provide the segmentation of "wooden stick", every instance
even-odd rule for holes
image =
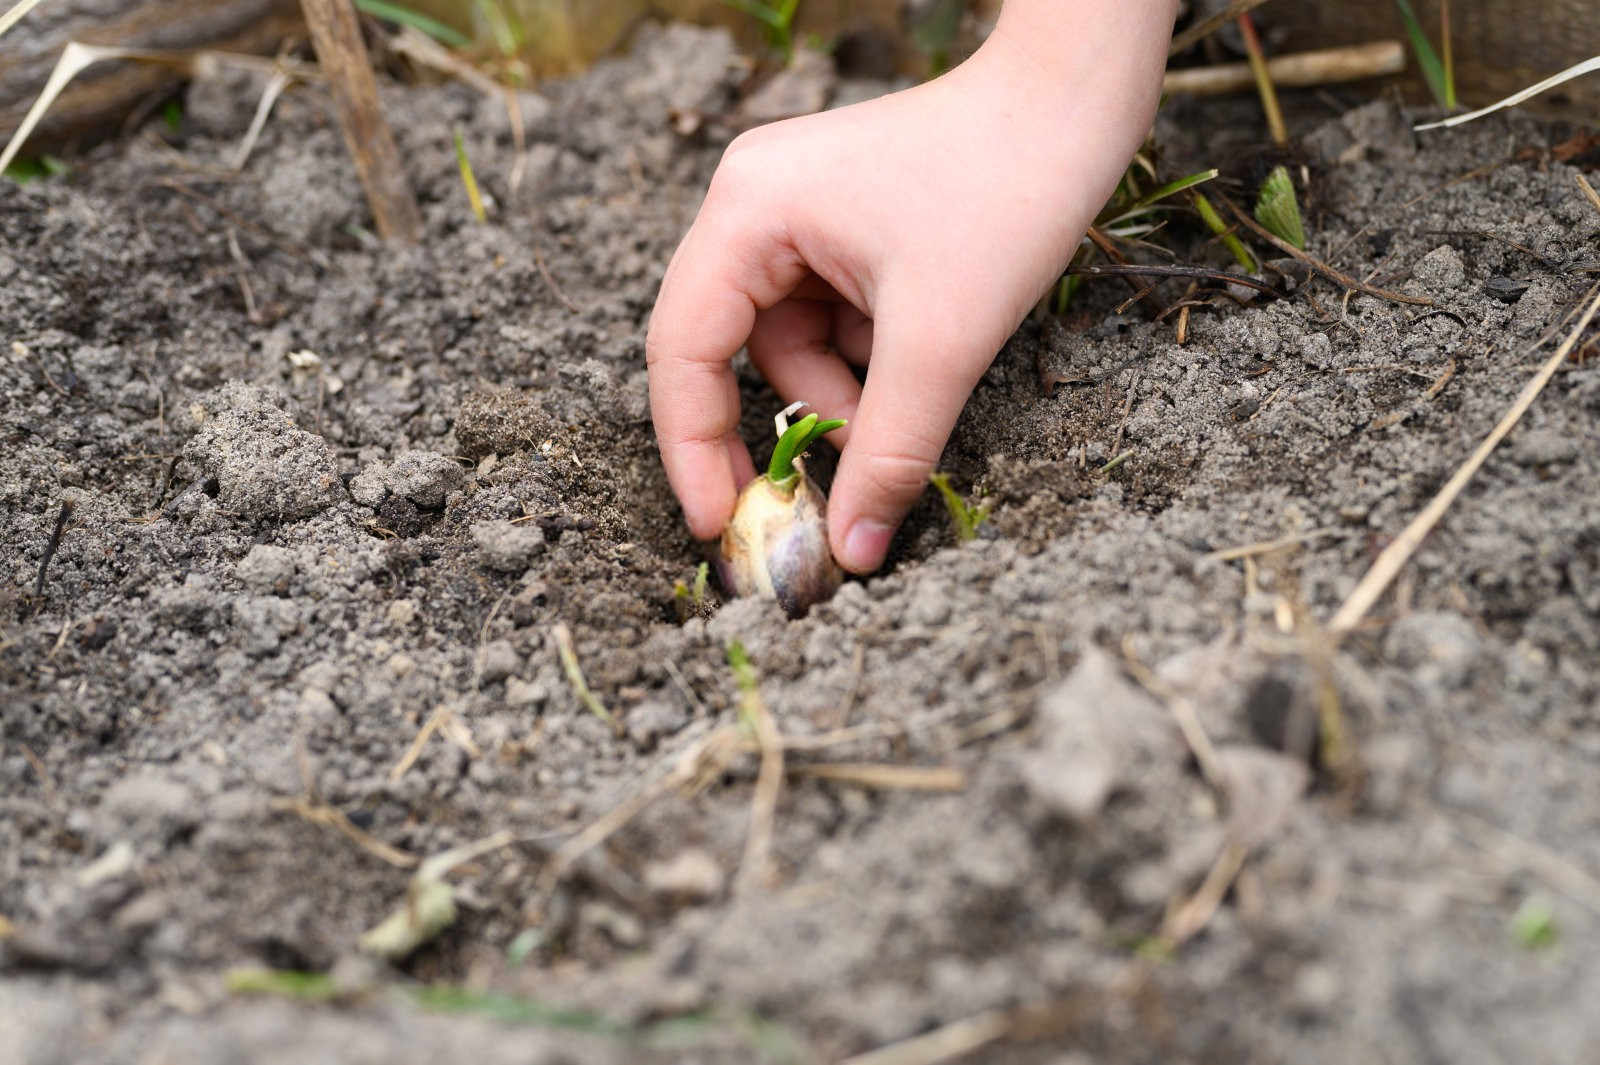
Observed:
[[[377,87],[354,8],[348,0],[300,0],[319,62],[327,77],[341,129],[367,196],[379,236],[385,240],[414,245],[419,238],[422,224],[420,211],[404,172],[392,133],[379,108]]]
[[[1267,0],[1234,0],[1226,8],[1201,20],[1173,38],[1169,48],[1169,56],[1179,54],[1218,30],[1229,21],[1249,12]]]
[[[1307,87],[1397,74],[1405,69],[1405,46],[1397,40],[1384,40],[1361,45],[1315,50],[1276,57],[1267,61],[1266,70],[1272,81],[1280,87]],[[1164,75],[1163,92],[1199,95],[1216,95],[1250,90],[1256,85],[1249,63],[1230,63],[1218,65],[1174,70]]]
[[[1483,441],[1432,500],[1379,556],[1335,615],[1329,626],[1330,633],[1336,637],[1348,632],[1361,621],[1496,447],[1515,426],[1575,347],[1600,309],[1600,284],[1590,290],[1590,300],[1578,324],[1524,388],[1511,407]]]

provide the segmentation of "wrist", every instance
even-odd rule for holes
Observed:
[[[974,58],[996,59],[1012,69],[1013,75],[1028,78],[1047,100],[1069,107],[1085,99],[1103,99],[1109,92],[1132,109],[1147,95],[1147,108],[1153,112],[1178,4],[1173,0],[1006,0],[993,32]]]

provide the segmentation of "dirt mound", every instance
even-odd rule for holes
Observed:
[[[1352,275],[1434,298],[1422,311],[1310,283],[1288,299],[1197,309],[1182,347],[1171,322],[1111,310],[1127,294],[1090,285],[1069,322],[1025,324],[982,381],[944,457],[957,485],[995,503],[984,537],[957,547],[935,498],[912,514],[888,574],[852,584],[800,622],[753,601],[681,610],[673,589],[700,561],[656,465],[641,343],[656,284],[720,154],[712,123],[685,140],[667,122],[670,101],[732,99],[725,37],[648,29],[632,54],[523,101],[529,146],[519,171],[504,108],[461,87],[386,89],[427,220],[419,250],[375,248],[328,115],[309,91],[284,98],[242,174],[225,170],[234,137],[195,129],[173,147],[143,133],[83,160],[68,180],[0,189],[0,434],[0,1045],[12,1061],[321,1060],[337,1044],[349,1060],[831,1060],[962,1021],[995,1061],[1576,1060],[1597,1041],[1600,774],[1600,369],[1568,364],[1407,569],[1372,626],[1325,654],[1296,621],[1328,617],[1381,549],[1500,416],[1538,361],[1526,349],[1588,286],[1600,216],[1543,149],[1564,134],[1513,116],[1416,142],[1388,104],[1342,114],[1320,96],[1297,101],[1315,167],[1313,250]],[[790,745],[765,878],[744,867],[758,758],[745,752],[706,762],[743,697],[725,653],[735,639],[750,652],[763,702]],[[501,832],[514,840],[455,871],[458,920],[401,964],[378,966],[356,954],[359,937],[405,901],[415,861]],[[1162,117],[1171,157],[1244,156],[1255,130],[1219,106]],[[671,788],[554,879],[555,858],[581,828],[678,771],[695,754],[698,788]],[[311,971],[298,999],[231,994],[222,975],[240,965]],[[496,214],[478,226],[461,191],[450,138],[458,126]],[[746,436],[767,447],[774,399],[745,367]],[[566,639],[615,729],[576,697],[561,652]],[[76,507],[33,594],[64,498]],[[1224,549],[1282,538],[1245,558]]]

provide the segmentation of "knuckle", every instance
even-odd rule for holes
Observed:
[[[904,450],[877,451],[866,456],[861,471],[863,479],[873,494],[899,501],[915,498],[922,491],[932,464],[920,453]]]
[[[730,198],[737,199],[750,195],[762,186],[764,142],[759,129],[740,134],[725,149],[708,189],[708,197],[723,201]]]

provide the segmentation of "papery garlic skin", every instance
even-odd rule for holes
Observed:
[[[763,476],[756,477],[742,492],[721,541],[719,572],[726,589],[737,595],[776,599],[790,617],[800,617],[814,604],[830,598],[843,581],[843,573],[834,560],[828,543],[825,494],[796,464],[797,474],[782,484]]]

